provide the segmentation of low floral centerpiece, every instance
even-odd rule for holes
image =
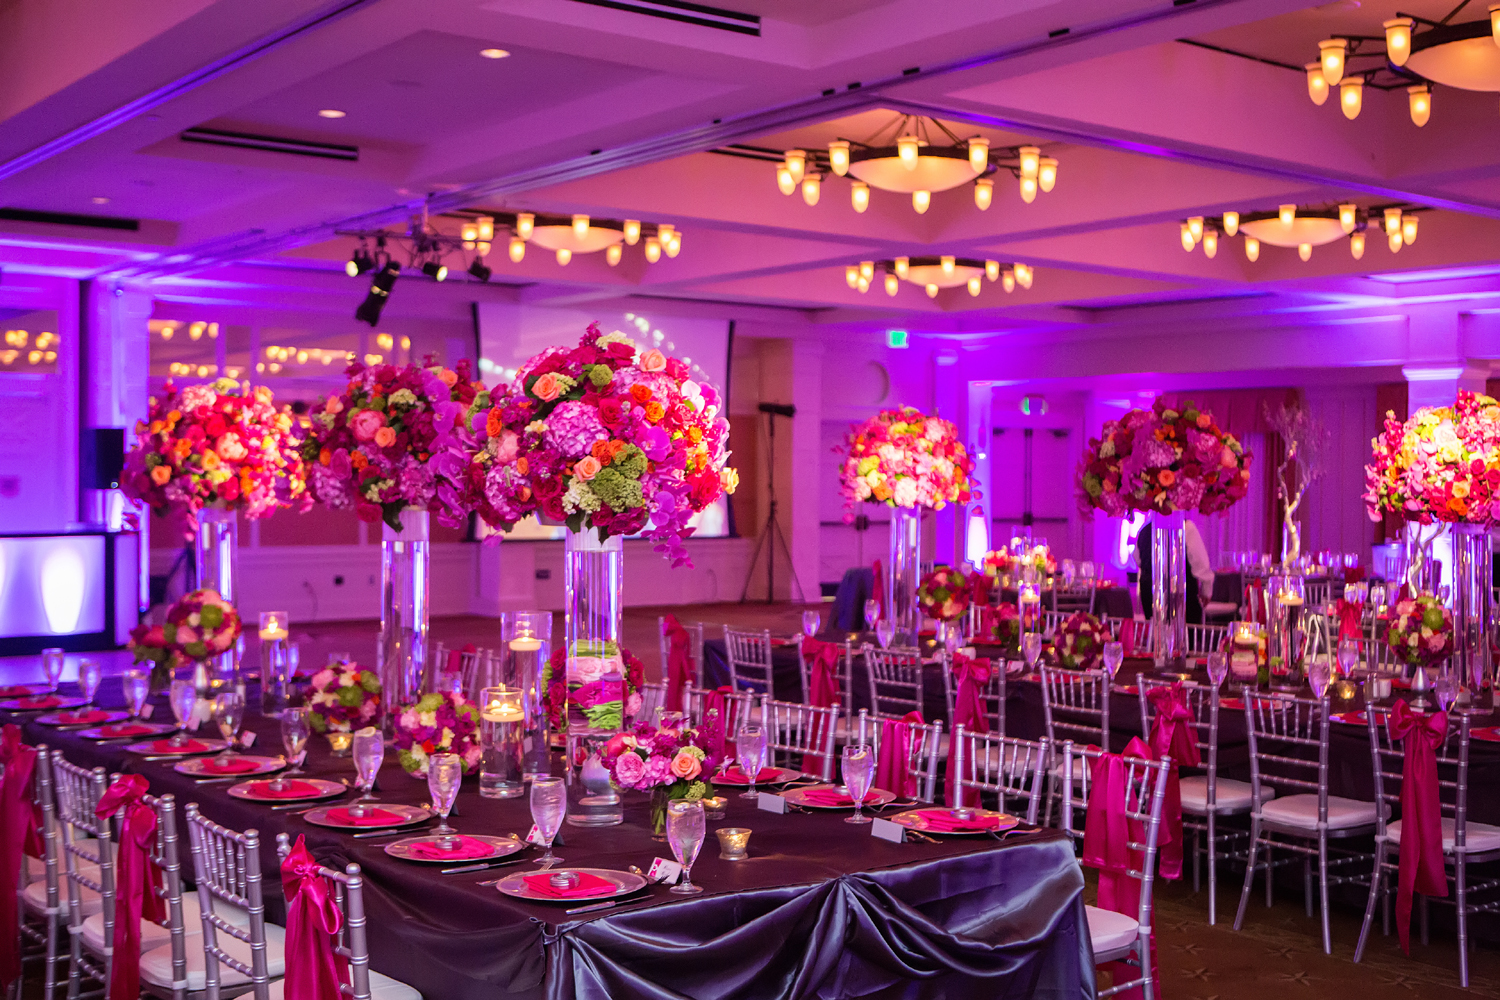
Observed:
[[[1091,670],[1101,666],[1104,644],[1109,641],[1109,634],[1100,620],[1094,615],[1082,611],[1074,613],[1059,623],[1054,635],[1054,647],[1058,663],[1064,667],[1077,670]]]
[[[642,722],[628,732],[618,733],[605,743],[600,758],[614,785],[621,790],[652,791],[652,821],[654,833],[661,833],[664,826],[666,803],[671,800],[696,801],[714,794],[711,776],[716,773],[721,762],[722,735],[709,728],[658,729]]]
[[[861,502],[882,503],[892,507],[941,509],[949,503],[967,503],[973,498],[971,479],[973,463],[953,422],[925,415],[914,407],[901,407],[882,411],[850,429],[842,445],[841,491],[846,501],[846,520],[852,521],[854,504]]]
[[[480,714],[478,708],[462,694],[449,691],[426,693],[416,704],[402,709],[396,716],[394,728],[394,741],[402,768],[415,777],[426,778],[429,757],[439,753],[453,753],[462,757],[465,775],[474,773],[480,765],[482,754],[479,734]]]
[[[961,616],[967,609],[971,600],[972,585],[967,576],[959,570],[947,567],[937,567],[923,578],[918,589],[918,601],[923,612],[927,617],[940,621],[952,621]]]
[[[1440,663],[1454,652],[1454,625],[1451,613],[1436,596],[1424,593],[1399,600],[1392,606],[1384,637],[1385,642],[1397,660],[1414,666],[1425,667]]]
[[[1248,493],[1251,456],[1234,436],[1221,429],[1210,414],[1189,403],[1180,410],[1169,407],[1159,398],[1150,409],[1132,409],[1119,419],[1106,422],[1099,437],[1088,441],[1078,471],[1079,506],[1087,513],[1098,510],[1109,516],[1121,516],[1132,510],[1168,514],[1186,510],[1207,514],[1221,513]]]
[[[242,623],[237,610],[214,590],[203,589],[187,593],[170,607],[162,626],[139,625],[133,630],[128,646],[136,663],[152,663],[152,688],[158,689],[167,683],[174,668],[185,663],[209,660],[232,649],[242,632]]]
[[[310,681],[309,724],[318,733],[339,732],[352,732],[373,724],[377,718],[382,694],[382,686],[375,672],[361,667],[356,663],[347,660],[330,664],[313,675]]]
[[[181,507],[187,514],[186,532],[189,538],[196,532],[198,512],[207,507],[243,512],[249,518],[263,518],[279,507],[309,508],[312,501],[307,489],[306,470],[294,432],[295,421],[288,408],[276,408],[271,389],[225,378],[207,384],[190,386],[179,391],[169,380],[163,396],[151,399],[148,420],[137,423],[135,444],[126,456],[120,482],[124,494],[160,512]]]
[[[1018,649],[1021,635],[1021,620],[1018,608],[1014,603],[1002,603],[991,609],[987,609],[982,623],[989,641],[997,643],[1009,649]]]
[[[343,393],[323,399],[314,409],[302,453],[308,467],[311,490],[317,501],[333,509],[352,509],[365,523],[383,522],[400,532],[400,513],[407,507],[426,509],[445,525],[460,526],[473,508],[475,485],[469,469],[477,445],[470,427],[476,413],[488,407],[490,397],[482,384],[473,380],[468,361],[460,361],[453,370],[440,366],[351,364],[345,374],[350,378]]]
[[[1465,390],[1459,392],[1453,407],[1422,407],[1404,423],[1387,413],[1383,432],[1372,441],[1372,460],[1365,470],[1367,490],[1363,496],[1371,519],[1378,521],[1388,514],[1425,525],[1440,522],[1486,525],[1500,521],[1500,403],[1488,396]]]

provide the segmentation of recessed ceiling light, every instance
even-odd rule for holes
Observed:
[[[345,112],[340,110],[332,109],[324,109],[317,112],[320,117],[331,119],[337,119],[345,117]]]
[[[110,199],[105,196],[94,196],[91,200],[93,204],[102,205],[109,203]]]
[[[498,60],[509,57],[511,53],[506,50],[498,48],[487,48],[480,51],[480,55],[485,58]]]

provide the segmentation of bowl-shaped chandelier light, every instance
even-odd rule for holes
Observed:
[[[1382,230],[1391,253],[1399,252],[1402,246],[1414,243],[1418,233],[1419,208],[1405,205],[1361,207],[1351,202],[1332,207],[1300,207],[1294,204],[1281,205],[1276,210],[1250,213],[1226,212],[1219,218],[1197,216],[1181,221],[1179,230],[1182,247],[1190,253],[1201,244],[1207,257],[1215,257],[1222,239],[1243,236],[1245,254],[1251,262],[1258,260],[1262,244],[1296,249],[1303,262],[1310,259],[1313,249],[1347,237],[1351,254],[1357,260],[1364,256],[1368,229]]]
[[[574,255],[604,252],[609,266],[615,266],[623,259],[623,247],[642,245],[644,258],[650,263],[656,263],[662,256],[675,257],[680,252],[682,233],[670,224],[648,224],[635,220],[596,219],[582,213],[569,216],[524,212],[499,212],[477,217],[462,224],[461,238],[464,249],[477,251],[482,259],[489,251],[497,230],[508,230],[507,251],[511,262],[523,261],[529,243],[551,251],[560,265],[567,265]]]
[[[1306,65],[1308,94],[1315,104],[1324,105],[1335,86],[1339,91],[1339,105],[1345,117],[1353,121],[1362,110],[1364,89],[1406,90],[1410,117],[1418,128],[1426,124],[1432,114],[1434,85],[1479,92],[1500,92],[1500,3],[1488,4],[1488,18],[1460,23],[1447,23],[1469,4],[1463,0],[1439,23],[1401,13],[1383,23],[1384,37],[1335,36],[1319,42],[1319,59]]]
[[[864,261],[846,268],[845,274],[847,286],[865,294],[877,280],[889,296],[895,297],[903,282],[922,286],[929,298],[934,298],[944,288],[966,287],[971,296],[978,297],[985,281],[1000,282],[1006,293],[1012,293],[1017,285],[1030,289],[1035,273],[1029,265],[943,255],[919,257],[898,257],[890,260]]]

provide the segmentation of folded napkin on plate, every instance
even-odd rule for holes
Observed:
[[[53,695],[19,698],[16,706],[21,709],[41,709],[58,707],[64,703],[62,698]]]
[[[1334,721],[1347,724],[1362,725],[1366,724],[1367,720],[1366,712],[1360,711],[1351,711],[1331,715],[1330,718]]]
[[[209,751],[214,748],[198,740],[190,739],[180,744],[174,744],[170,738],[165,738],[151,743],[151,751],[166,753],[201,753]]]
[[[810,788],[803,791],[802,796],[805,802],[821,806],[854,806],[854,799],[847,793],[834,788]],[[866,792],[863,803],[877,802],[880,796],[872,789]]]
[[[249,783],[249,795],[254,798],[269,799],[289,799],[315,797],[324,793],[320,786],[307,781],[293,780],[284,781],[282,788],[271,788],[273,778]]]
[[[157,731],[153,726],[137,722],[126,722],[117,724],[101,726],[98,733],[105,737],[130,736],[150,734]]]
[[[1472,729],[1471,734],[1472,737],[1480,740],[1493,742],[1500,741],[1500,727],[1491,726]]]
[[[363,815],[355,816],[349,807],[336,807],[328,810],[326,818],[337,824],[349,826],[382,826],[402,824],[408,821],[408,817],[402,814],[374,807],[367,807]]]
[[[616,884],[604,878],[585,872],[575,872],[579,880],[574,886],[567,888],[560,888],[551,884],[550,879],[553,873],[544,872],[525,876],[523,880],[532,892],[558,899],[570,899],[612,894],[618,890]]]
[[[202,772],[208,774],[233,774],[250,773],[260,770],[261,766],[258,762],[241,757],[231,757],[227,758],[213,758],[205,759],[199,767]]]
[[[64,725],[97,723],[107,721],[114,717],[115,713],[95,708],[76,711],[65,711],[57,713],[54,720],[57,724]]]
[[[997,829],[1000,824],[1000,816],[977,815],[968,819],[959,819],[948,809],[925,809],[918,812],[922,819],[922,829],[940,832],[965,832]]]
[[[10,698],[17,697],[25,697],[37,692],[38,689],[45,691],[45,686],[36,685],[20,684],[0,687],[0,697]]]
[[[742,769],[737,767],[730,767],[720,774],[713,780],[731,784],[748,784],[748,777]],[[779,768],[767,767],[759,770],[756,779],[758,783],[772,780],[779,776],[780,772]]]
[[[495,848],[491,845],[471,837],[459,835],[457,846],[451,850],[447,850],[440,846],[435,839],[420,842],[411,846],[411,853],[417,857],[430,860],[459,860],[486,857],[495,853]]]

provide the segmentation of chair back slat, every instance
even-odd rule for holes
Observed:
[[[205,957],[205,995],[208,1000],[220,1000],[220,964],[230,967],[248,978],[256,1000],[267,1000],[269,979],[266,949],[264,905],[258,831],[252,829],[240,833],[219,825],[201,815],[196,803],[189,803],[186,812],[200,906]],[[248,965],[227,952],[218,942],[218,934],[227,934],[249,945],[250,961]],[[238,926],[215,913],[217,900],[246,911],[249,917],[247,926]]]
[[[735,731],[753,718],[756,696],[752,691],[722,693],[726,717],[723,721],[726,738],[733,740]],[[705,720],[709,698],[716,691],[689,686],[684,693],[684,709],[690,723],[695,727],[701,727]]]
[[[153,892],[162,900],[167,917],[166,927],[169,932],[172,955],[172,975],[174,1000],[183,1000],[187,993],[186,985],[187,969],[187,938],[198,931],[186,927],[183,909],[180,846],[175,798],[171,793],[160,797],[147,794],[141,800],[156,813],[157,827],[150,858],[163,877],[153,887]]]
[[[907,773],[917,777],[917,798],[926,803],[936,802],[938,795],[940,754],[944,727],[941,720],[925,723],[910,722],[899,716],[883,715],[860,708],[854,728],[854,741],[871,747],[879,761],[881,740],[885,737],[886,724],[906,728],[908,735]],[[889,789],[899,794],[900,789]]]
[[[816,707],[794,702],[777,701],[768,697],[761,700],[762,724],[765,728],[770,759],[774,767],[778,753],[792,769],[803,770],[803,758],[810,756],[818,759],[821,766],[820,775],[824,781],[833,781],[835,773],[835,732],[840,714],[839,707]]]
[[[1222,649],[1227,639],[1229,628],[1225,625],[1216,625],[1189,623],[1186,626],[1187,653],[1192,654],[1203,655]]]
[[[725,625],[723,629],[731,687],[736,691],[746,690],[774,697],[773,678],[774,673],[770,630],[749,631],[733,629]]]
[[[984,686],[982,693],[984,709],[988,719],[991,735],[1002,736],[1006,734],[1006,707],[1008,694],[1007,661],[1002,658],[993,658],[991,662],[991,676]],[[957,683],[953,675],[952,664],[944,654],[942,666],[948,724],[952,728],[956,704]]]
[[[1466,713],[1449,713],[1447,730],[1443,742],[1434,751],[1438,781],[1439,814],[1454,820],[1454,845],[1466,846],[1469,764],[1471,719]],[[1366,723],[1371,751],[1377,801],[1386,803],[1388,808],[1377,809],[1377,833],[1383,837],[1391,809],[1399,809],[1404,772],[1405,747],[1403,742],[1393,739],[1389,729],[1390,709],[1377,707],[1366,709]]]
[[[843,644],[836,673],[838,688],[839,704],[842,710],[847,713],[852,709],[852,667],[854,655],[852,642],[846,640]],[[804,701],[810,701],[812,692],[811,683],[811,669],[799,641],[797,645],[797,651],[803,697]]]
[[[370,1000],[371,990],[369,979],[369,953],[367,937],[367,917],[363,901],[363,875],[359,865],[350,862],[342,872],[319,865],[319,874],[333,883],[335,903],[343,916],[342,927],[332,944],[335,952],[347,960],[350,982],[340,984],[340,994],[355,1000]],[[277,834],[277,856],[283,863],[292,850],[288,833]]]
[[[1023,799],[1025,803],[1025,822],[1036,824],[1046,785],[1045,776],[1051,749],[1047,740],[1033,742],[1004,736],[970,732],[960,725],[954,729],[952,749],[957,786],[997,795],[997,809],[1007,811],[1007,799]]]
[[[914,648],[896,647],[881,649],[867,643],[863,647],[863,656],[866,666],[870,708],[874,713],[900,716],[912,711],[921,711],[923,706],[923,669],[920,651]]]
[[[1328,701],[1275,692],[1254,693],[1246,692],[1243,698],[1250,757],[1253,808],[1258,809],[1263,785],[1273,788],[1279,793],[1286,791],[1314,793],[1318,796],[1319,823],[1327,822],[1329,721]]]
[[[1043,664],[1040,668],[1044,699],[1044,718],[1047,737],[1055,747],[1067,740],[1076,738],[1079,743],[1091,743],[1107,749],[1109,743],[1110,719],[1109,676],[1104,670],[1071,670]]]

